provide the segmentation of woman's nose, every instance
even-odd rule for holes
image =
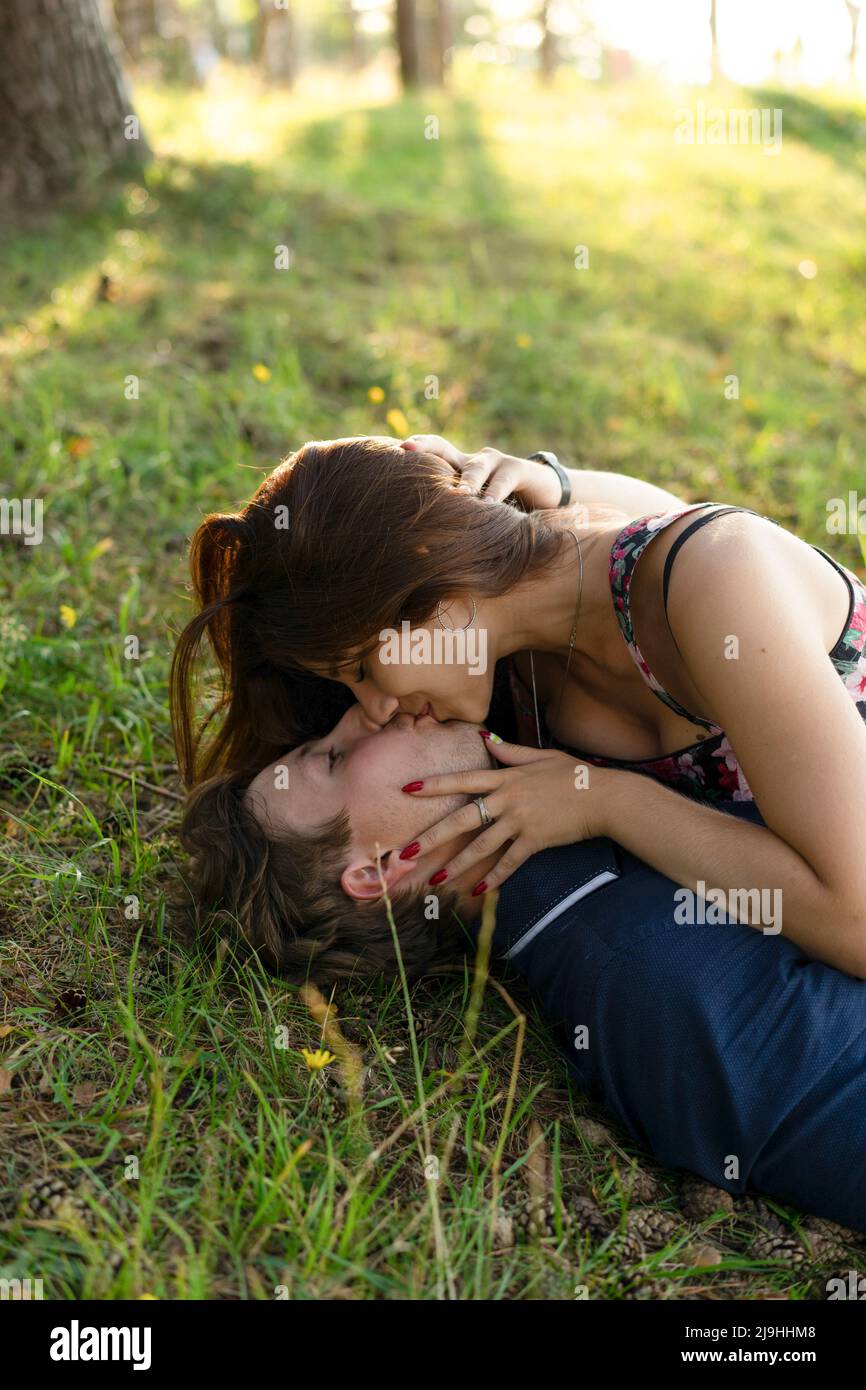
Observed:
[[[398,699],[373,690],[356,689],[356,695],[364,716],[378,728],[387,723],[399,707]]]

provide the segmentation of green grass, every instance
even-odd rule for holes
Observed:
[[[693,497],[737,501],[766,512],[857,568],[857,537],[826,537],[826,500],[863,484],[865,342],[862,334],[866,163],[856,144],[866,110],[790,97],[791,128],[778,159],[753,148],[677,146],[671,134],[685,95],[640,85],[539,93],[492,79],[397,104],[377,95],[262,95],[231,76],[216,97],[146,89],[137,101],[159,159],[139,182],[93,188],[8,243],[0,336],[5,494],[45,498],[44,545],[0,544],[0,793],[3,819],[0,1056],[0,1274],[43,1277],[48,1297],[271,1298],[281,1285],[295,1298],[573,1298],[576,1284],[595,1297],[808,1295],[816,1266],[783,1267],[755,1257],[747,1206],[696,1225],[680,1205],[681,1176],[660,1170],[599,1119],[573,1087],[538,1015],[489,984],[473,1026],[470,975],[412,991],[423,1037],[414,1039],[401,986],[338,993],[342,1030],[370,1068],[360,1102],[337,1084],[342,1062],[311,1073],[298,1049],[318,1047],[322,1033],[299,992],[224,953],[215,961],[172,935],[167,900],[179,864],[165,681],[173,634],[188,614],[184,543],[203,511],[245,500],[263,472],[304,439],[376,432],[431,431],[516,452],[552,447],[565,459],[636,473]],[[642,1255],[622,1241],[626,1215],[639,1199],[672,1217],[662,1247]],[[539,1189],[556,1198],[548,1234],[510,1242],[507,1217]],[[561,1222],[577,1194],[592,1195],[611,1229],[603,1240]],[[76,1191],[39,1216],[25,1186],[48,1175]],[[274,270],[275,246],[293,250],[289,271]],[[440,140],[424,140],[427,115],[440,117]],[[575,246],[589,247],[589,270],[574,269]],[[724,398],[728,375],[739,376],[740,399]],[[751,106],[752,95],[732,90],[724,104]],[[796,1232],[802,1214],[779,1210],[778,1218]],[[124,655],[128,635],[139,638],[140,660]],[[439,1180],[424,1176],[430,1155],[440,1158]]]

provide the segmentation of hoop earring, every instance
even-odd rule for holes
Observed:
[[[471,599],[472,609],[471,614],[466,624],[459,628],[449,626],[443,622],[441,614],[441,601],[437,604],[436,613],[437,620],[444,629],[455,632],[465,631],[471,626],[477,614],[477,606],[474,598]]]

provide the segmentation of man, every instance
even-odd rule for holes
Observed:
[[[608,839],[597,838],[538,853],[520,867],[500,889],[492,947],[495,958],[524,977],[542,1006],[575,1079],[636,1139],[667,1166],[691,1169],[735,1195],[750,1187],[866,1232],[866,983],[806,956],[785,936],[702,910],[683,912],[683,889]],[[400,790],[408,778],[492,764],[476,726],[399,713],[384,727],[372,723],[355,704],[325,738],[302,745],[253,777],[217,777],[193,792],[183,827],[200,902],[228,910],[269,964],[322,981],[395,968],[391,926],[381,904],[384,881],[409,977],[435,970],[477,941],[481,902],[470,890],[490,866],[477,863],[437,898],[428,881],[477,831],[419,857],[401,860],[399,849],[468,798],[415,799]],[[754,803],[734,803],[729,813],[761,820]]]

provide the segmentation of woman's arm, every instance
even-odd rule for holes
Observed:
[[[477,491],[483,489],[493,501],[516,495],[531,509],[557,508],[561,499],[561,484],[555,471],[543,462],[506,455],[489,446],[474,454],[465,454],[441,436],[417,435],[401,442],[404,449],[434,453],[460,472],[468,486]],[[596,504],[623,511],[631,519],[653,512],[678,509],[688,505],[682,498],[653,484],[627,474],[586,469],[567,469],[571,480],[573,501],[587,505]]]
[[[657,869],[693,891],[699,879],[710,889],[771,890],[779,890],[782,932],[809,954],[861,978],[866,978],[866,726],[827,656],[815,602],[793,565],[766,559],[769,541],[763,521],[738,514],[715,522],[729,533],[714,545],[683,548],[672,572],[668,609],[671,628],[706,715],[724,728],[767,827],[735,820],[636,774],[605,769],[604,832]]]
[[[856,977],[866,979],[866,922],[862,903],[852,903],[846,887],[825,882],[804,856],[771,829],[738,820],[710,806],[700,804],[647,777],[614,769],[603,769],[607,786],[604,796],[604,828],[602,832],[665,875],[702,896],[721,891],[733,917],[770,934],[784,934],[808,954]],[[852,862],[850,869],[852,876],[861,872]]]
[[[615,508],[627,513],[630,519],[661,510],[676,510],[689,505],[684,499],[651,483],[627,474],[591,470],[566,468],[571,480],[572,500],[587,505],[597,504]],[[558,489],[559,485],[554,476],[557,487],[557,497],[547,505],[556,506],[559,501]],[[552,474],[553,470],[540,462],[537,466]]]

